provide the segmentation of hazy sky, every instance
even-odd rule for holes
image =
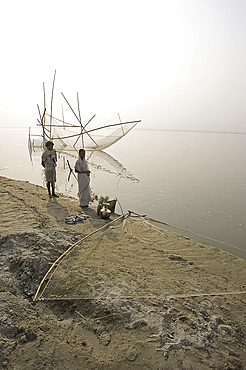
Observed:
[[[45,84],[48,110],[49,108],[53,76],[56,68],[56,80],[54,98],[54,115],[61,115],[61,105],[67,106],[61,95],[61,90],[75,109],[77,102],[76,94],[79,93],[81,113],[83,120],[100,111],[120,112],[124,117],[142,120],[141,126],[145,128],[216,129],[246,130],[246,0],[128,0],[121,1],[115,0],[25,1],[2,1],[0,6],[1,58],[0,81],[0,126],[35,126],[38,118],[37,103],[43,110],[43,81]]]

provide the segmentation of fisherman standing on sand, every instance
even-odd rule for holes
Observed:
[[[80,207],[88,207],[89,204],[92,200],[91,196],[90,183],[90,173],[87,162],[85,159],[85,150],[80,148],[79,153],[79,157],[75,164],[75,172],[78,173],[79,198],[80,203]]]
[[[49,142],[46,142],[46,148],[47,148],[42,155],[42,160],[41,164],[45,169],[45,177],[46,177],[48,193],[50,198],[59,196],[55,194],[56,168],[57,156],[56,152],[53,148],[55,144],[51,141],[47,141]],[[52,194],[51,191],[51,187],[52,189]]]

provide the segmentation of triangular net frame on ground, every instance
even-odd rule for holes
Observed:
[[[114,222],[107,225],[93,234],[85,238],[65,255],[50,272],[40,290],[38,299],[99,299],[159,295],[166,292],[164,281],[160,280],[164,273],[159,270],[164,268],[160,263],[161,252],[167,255],[163,249],[168,236],[167,232],[154,226],[142,218],[125,216],[120,218]],[[148,254],[155,252],[152,257]]]
[[[231,255],[216,248],[204,245],[187,237],[159,228],[150,223],[145,217],[135,217],[131,212],[107,223],[101,228],[94,231],[70,248],[66,254],[56,261],[41,283],[34,299],[53,300],[68,300],[79,299],[106,300],[115,306],[117,300],[136,299],[172,298],[177,297],[224,296],[231,294],[245,294],[245,290],[240,289],[235,279],[228,281],[225,289],[224,270],[219,264],[223,254],[223,261],[227,266],[228,274],[234,274],[233,266],[231,266]],[[238,263],[238,276],[245,275],[244,265],[240,259]],[[213,274],[217,268],[217,275]]]

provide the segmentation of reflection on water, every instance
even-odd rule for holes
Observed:
[[[127,180],[133,182],[139,182],[139,180],[131,173],[117,160],[114,157],[103,151],[86,151],[86,157],[89,167],[92,172],[91,176],[95,178],[98,172],[102,172],[104,176],[109,175],[117,179],[117,183],[119,183],[121,179]],[[58,152],[57,171],[57,184],[56,182],[57,191],[65,195],[74,197],[78,197],[77,190],[77,176],[74,172],[74,166],[75,162],[78,158],[78,150],[70,150],[68,151],[64,150]],[[43,144],[41,140],[34,140],[29,143],[29,150],[30,160],[33,167],[39,166],[40,159],[43,151]],[[42,170],[43,176],[43,186],[45,183],[45,179],[44,170]]]

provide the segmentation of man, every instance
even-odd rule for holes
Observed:
[[[90,171],[89,171],[87,162],[85,159],[85,150],[80,148],[79,153],[79,157],[75,164],[75,172],[78,173],[79,198],[81,208],[82,207],[88,207],[89,204],[92,200],[91,196],[90,183]]]
[[[46,177],[48,193],[50,198],[59,196],[55,194],[56,170],[55,166],[56,168],[57,157],[56,152],[53,148],[55,144],[51,141],[47,141],[49,142],[46,142],[46,149],[42,155],[42,165],[45,169],[45,177]],[[52,188],[52,192],[51,194],[51,190]]]

